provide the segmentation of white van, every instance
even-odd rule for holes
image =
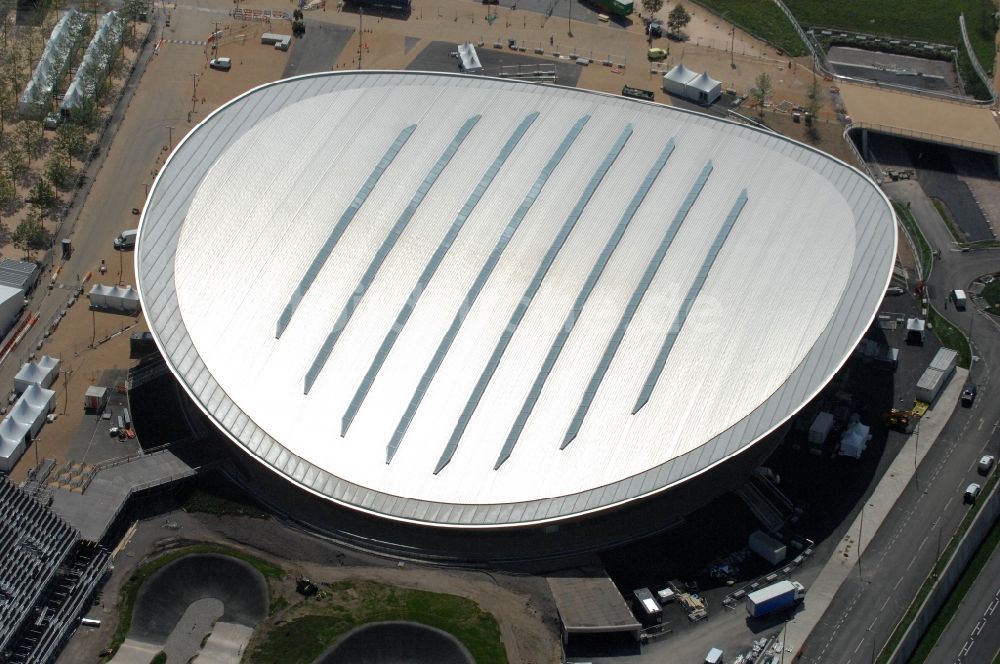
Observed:
[[[966,309],[967,297],[963,290],[953,290],[951,296],[954,303],[956,310],[963,311]]]
[[[122,232],[114,241],[113,245],[116,250],[122,251],[132,249],[134,249],[137,235],[137,229],[130,229]]]

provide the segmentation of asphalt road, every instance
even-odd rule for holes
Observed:
[[[964,486],[978,478],[976,463],[985,450],[995,453],[1000,442],[1000,400],[991,397],[991,367],[1000,366],[1000,326],[972,308],[960,313],[951,308],[941,313],[966,332],[972,324],[975,361],[971,375],[979,386],[979,395],[972,409],[957,408],[918,470],[916,476],[872,540],[857,572],[848,578],[806,643],[802,662],[868,662],[882,646],[936,560],[939,547],[943,548],[968,508],[961,503]],[[963,287],[981,274],[996,270],[1000,262],[1000,251],[951,252],[951,237],[917,182],[910,181],[887,184],[885,189],[892,198],[908,202],[930,245],[941,250],[941,258],[935,262],[929,281],[929,291],[936,308],[943,309],[945,296],[951,289]]]
[[[946,629],[942,633],[928,658],[927,662],[954,662],[958,664],[992,664],[1000,654],[1000,614],[995,613],[1000,603],[1000,547],[993,553],[966,594]]]

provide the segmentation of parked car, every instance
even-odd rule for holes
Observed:
[[[210,68],[221,71],[229,71],[231,68],[231,58],[227,57],[221,57],[210,60],[209,64]]]
[[[647,25],[647,33],[650,37],[657,38],[662,37],[665,32],[666,32],[663,25],[655,22],[652,22]]]
[[[964,496],[964,502],[970,504],[974,504],[981,490],[981,485],[977,483],[972,483],[967,486]]]
[[[979,461],[978,466],[978,470],[980,474],[984,475],[988,475],[993,466],[995,461],[995,457],[991,455],[983,455]]]
[[[667,58],[667,53],[664,49],[658,48],[650,48],[647,52],[647,57],[649,61],[661,61]]]
[[[904,295],[906,292],[905,288],[898,286],[892,286],[886,289],[886,295],[893,296],[897,296]]]
[[[967,381],[961,394],[960,402],[963,407],[967,408],[971,408],[977,395],[977,386],[971,381]]]

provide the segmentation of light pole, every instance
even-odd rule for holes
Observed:
[[[573,37],[572,28],[572,6],[575,0],[569,0],[568,21],[568,36],[572,38]]]
[[[735,44],[735,25],[733,25],[731,29],[731,68],[734,69],[736,68],[735,61],[735,52],[734,48]]]
[[[358,69],[360,70],[362,67],[363,41],[363,8],[359,7],[359,34],[358,57]]]
[[[863,523],[865,508],[865,504],[863,504],[860,516],[857,549],[858,547],[858,559],[859,579],[863,582],[864,580],[862,566],[862,545]]]
[[[176,128],[173,126],[166,126],[164,127],[168,129],[168,152],[172,150],[172,131]]]

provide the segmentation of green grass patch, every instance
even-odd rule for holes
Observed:
[[[835,3],[824,0],[784,0],[787,5],[803,26],[820,26],[879,35],[909,38],[963,47],[958,19],[960,14],[964,13],[970,40],[978,58],[985,69],[991,70],[993,65],[993,37],[996,29],[993,17],[994,8],[991,0],[910,0],[903,6],[890,0],[841,0]]]
[[[913,664],[919,664],[925,661],[930,652],[943,632],[950,622],[969,589],[979,576],[983,568],[1000,542],[1000,522],[997,522],[969,565],[944,606],[928,629],[921,642],[910,661]]]
[[[216,553],[230,556],[244,561],[256,568],[267,579],[283,579],[286,574],[282,568],[235,549],[219,545],[204,544],[188,546],[169,551],[142,564],[123,585],[119,593],[118,612],[118,624],[109,647],[114,653],[125,640],[130,629],[135,602],[139,589],[151,576],[168,564],[187,555],[207,553]]]
[[[887,664],[912,621],[948,562],[953,556],[956,548],[985,502],[984,498],[992,492],[1000,473],[994,472],[985,484],[978,500],[971,507],[968,511],[916,595],[902,618],[895,628],[876,660],[876,664]]]
[[[893,204],[898,217],[910,237],[916,245],[917,250],[919,254],[920,263],[923,267],[925,271],[929,269],[933,258],[931,249],[919,228],[910,210],[904,205],[895,201]],[[921,274],[920,278],[926,278],[926,274]]]
[[[774,4],[773,0],[695,0],[699,4],[745,31],[794,57],[807,55],[809,51],[798,35],[791,23],[780,9]]]
[[[372,622],[395,620],[412,621],[438,628],[453,635],[466,646],[478,664],[506,664],[507,658],[496,620],[471,600],[451,595],[399,588],[369,581],[345,582],[323,585],[319,598],[301,602],[290,610],[295,615],[262,632],[249,647],[248,661],[254,664],[290,664],[294,662],[312,662],[343,634],[358,626]]]
[[[966,244],[967,241],[964,235],[958,227],[954,220],[942,201],[936,198],[931,198],[932,203],[953,237],[957,243]]]
[[[167,660],[167,654],[163,651],[161,651],[155,655],[150,662],[150,664],[166,664]]]
[[[996,279],[991,283],[986,285],[981,295],[986,304],[986,310],[990,313],[1000,315],[1000,279]]]
[[[959,366],[968,369],[971,363],[971,353],[968,341],[962,332],[936,311],[933,306],[928,306],[929,314],[929,321],[934,332],[941,342],[943,346],[957,350],[959,354]]]
[[[254,518],[267,518],[269,514],[257,506],[253,501],[223,490],[219,491],[212,489],[194,488],[183,503],[182,508],[188,512],[197,512],[210,514],[218,516],[244,516]]]

